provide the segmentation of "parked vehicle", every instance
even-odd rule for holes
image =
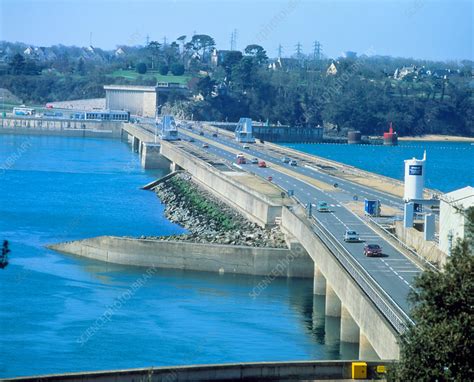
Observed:
[[[258,164],[259,160],[258,162],[258,158],[252,158],[251,161],[252,164]]]
[[[352,230],[346,230],[344,236],[344,241],[347,242],[359,242],[360,240],[359,234],[356,231]]]
[[[268,167],[266,165],[266,162],[262,160],[258,162],[258,167],[264,168]]]
[[[293,160],[290,161],[290,165],[293,166],[297,166],[297,161],[293,159]]]
[[[22,106],[23,107],[14,107],[13,109],[13,113],[14,115],[23,116],[32,116],[36,114],[36,110],[35,109]]]
[[[327,202],[323,201],[319,201],[317,205],[317,211],[320,212],[330,212],[329,206],[328,206]]]
[[[368,257],[372,257],[379,256],[382,254],[382,248],[377,244],[368,244],[364,246],[364,255]]]
[[[284,157],[281,159],[283,163],[289,163],[290,162],[290,158],[286,157]]]

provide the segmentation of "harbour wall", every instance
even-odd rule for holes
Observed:
[[[68,119],[48,118],[12,116],[10,117],[2,118],[0,128],[0,134],[35,135],[60,136],[71,137],[116,138],[120,138],[123,126],[123,122],[113,122],[74,120]]]
[[[57,382],[61,381],[74,382],[95,382],[103,381],[126,382],[148,381],[152,382],[191,381],[286,381],[309,380],[313,381],[332,380],[347,380],[353,377],[353,361],[298,361],[288,362],[279,362],[240,363],[180,366],[170,367],[155,367],[134,369],[88,372],[62,374],[35,376],[6,379],[1,381],[35,382],[39,381],[46,382]],[[366,380],[383,379],[384,373],[378,373],[377,370],[383,370],[392,363],[370,361],[358,366],[366,369]]]
[[[109,236],[101,236],[93,238],[51,245],[48,247],[60,252],[116,264],[146,267],[167,268],[187,270],[280,277],[295,277],[312,278],[314,274],[313,261],[305,252],[297,248],[293,250],[276,248],[263,248],[217,244],[208,244],[187,242],[128,238]]]

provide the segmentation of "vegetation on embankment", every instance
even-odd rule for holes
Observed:
[[[278,228],[265,229],[249,221],[243,216],[192,181],[189,175],[182,173],[168,179],[154,189],[162,203],[166,204],[165,215],[169,220],[181,225],[188,230],[189,234],[160,237],[155,239],[177,241],[182,240],[200,243],[211,243],[233,245],[240,245],[258,247],[287,248],[284,236]]]

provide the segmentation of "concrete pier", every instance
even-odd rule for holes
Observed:
[[[380,358],[374,349],[365,335],[361,332],[360,334],[359,343],[359,359],[362,360],[376,360],[380,359]]]
[[[132,151],[136,153],[140,152],[139,151],[140,142],[139,139],[133,136],[132,137]]]
[[[314,269],[313,293],[315,295],[325,295],[326,293],[326,280],[319,267],[315,264]]]
[[[165,168],[169,168],[171,162],[164,157],[160,153],[160,144],[150,143],[146,142],[142,142],[141,145],[142,148],[141,153],[141,164],[143,168],[148,169]]]
[[[341,308],[341,342],[354,343],[359,343],[360,332],[359,328],[357,324],[354,320],[345,306],[343,305]]]
[[[336,317],[340,317],[341,315],[341,301],[332,287],[327,283],[326,284],[326,308],[325,306],[327,316]]]

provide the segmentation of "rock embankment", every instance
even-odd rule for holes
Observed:
[[[156,239],[178,241],[182,240],[199,243],[209,243],[258,247],[287,248],[284,237],[279,228],[265,229],[249,221],[244,217],[193,182],[188,174],[181,173],[161,183],[154,189],[162,202],[166,204],[165,215],[169,220],[181,225],[188,230],[190,234],[177,235],[162,237],[156,237]]]

